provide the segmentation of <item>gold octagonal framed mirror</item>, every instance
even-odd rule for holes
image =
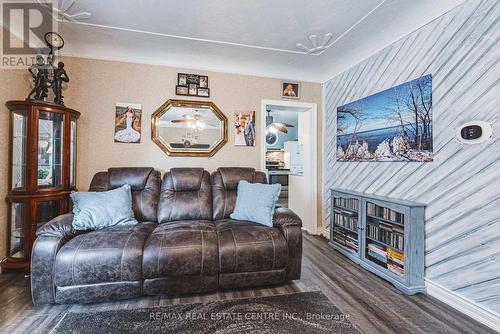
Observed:
[[[213,102],[180,100],[171,99],[166,102],[153,113],[151,123],[152,140],[168,155],[173,156],[213,156],[227,141],[228,135],[227,118]]]

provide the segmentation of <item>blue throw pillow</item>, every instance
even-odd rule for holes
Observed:
[[[270,184],[250,183],[246,181],[240,181],[238,184],[236,204],[234,212],[230,214],[230,218],[238,220],[246,220],[272,227],[273,225],[273,216],[277,200],[278,200],[281,189],[281,184]]]
[[[139,223],[134,217],[132,207],[131,186],[127,184],[119,188],[113,190],[102,192],[74,192],[70,194],[73,204],[73,209],[74,217],[72,223],[73,228],[77,230],[96,230],[114,226],[133,225]]]

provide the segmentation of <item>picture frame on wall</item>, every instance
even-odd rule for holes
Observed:
[[[379,162],[433,162],[433,146],[432,83],[432,75],[428,74],[415,79],[337,107],[336,159],[340,162],[364,161]]]
[[[197,96],[198,94],[198,86],[195,84],[189,84],[189,92],[188,90],[189,95],[193,96]]]
[[[187,75],[182,73],[179,73],[178,76],[178,85],[181,86],[187,86]]]
[[[189,95],[189,88],[186,86],[181,86],[177,85],[176,88],[176,95]]]
[[[210,97],[210,90],[208,87],[208,76],[200,75],[196,74],[182,73],[178,73],[177,83],[176,88],[176,95],[187,96],[206,97]]]
[[[200,76],[199,83],[199,87],[202,88],[208,88],[208,76]]]
[[[194,84],[199,85],[199,75],[195,74],[186,74],[187,82],[187,84]]]
[[[142,108],[142,104],[133,103],[129,103],[117,102],[115,109],[115,121],[114,138],[114,142],[119,143],[140,143],[141,139],[141,130]]]
[[[197,93],[198,96],[203,97],[209,97],[209,89],[207,88],[198,88]]]
[[[234,146],[256,146],[255,123],[255,111],[238,111],[234,113],[235,122],[234,133]]]
[[[300,99],[300,83],[298,82],[294,82],[284,81],[282,82],[281,83],[281,97],[283,98],[296,99]]]

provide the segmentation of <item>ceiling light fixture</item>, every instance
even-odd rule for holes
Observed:
[[[278,122],[274,122],[274,118],[270,114],[271,110],[267,110],[266,123],[266,134],[275,134],[279,131],[284,133],[288,133],[288,127],[294,127],[294,125],[286,123]]]
[[[312,54],[316,55],[321,53],[325,50],[329,48],[331,46],[330,42],[334,34],[330,33],[326,33],[323,37],[321,44],[318,44],[318,39],[317,35],[310,35],[308,38],[310,42],[310,47],[305,45],[301,43],[296,43],[296,47],[304,51],[308,54]]]
[[[69,22],[76,23],[81,20],[85,20],[91,18],[91,13],[85,11],[76,13],[71,15],[69,12],[77,0],[61,0],[55,1],[51,4],[46,2],[42,2],[42,0],[36,0],[39,4],[48,9],[52,6],[52,14],[55,20],[65,22]]]
[[[317,35],[310,35],[309,38],[312,47],[307,46],[301,43],[297,43],[296,47],[302,50],[307,54],[316,55],[321,55],[324,51],[332,46],[340,40],[353,29],[357,26],[375,11],[388,0],[381,0],[378,5],[373,8],[350,27],[341,34],[333,41],[331,42],[333,35],[332,33],[328,33],[324,35],[321,45],[318,45],[317,40]]]

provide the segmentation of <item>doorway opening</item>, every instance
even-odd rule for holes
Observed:
[[[282,185],[282,190],[278,202],[278,206],[287,207],[294,211],[303,220],[303,228],[312,234],[317,234],[317,137],[316,130],[317,104],[277,100],[262,100],[261,132],[259,141],[261,150],[261,169],[265,170],[270,183],[278,183]]]

